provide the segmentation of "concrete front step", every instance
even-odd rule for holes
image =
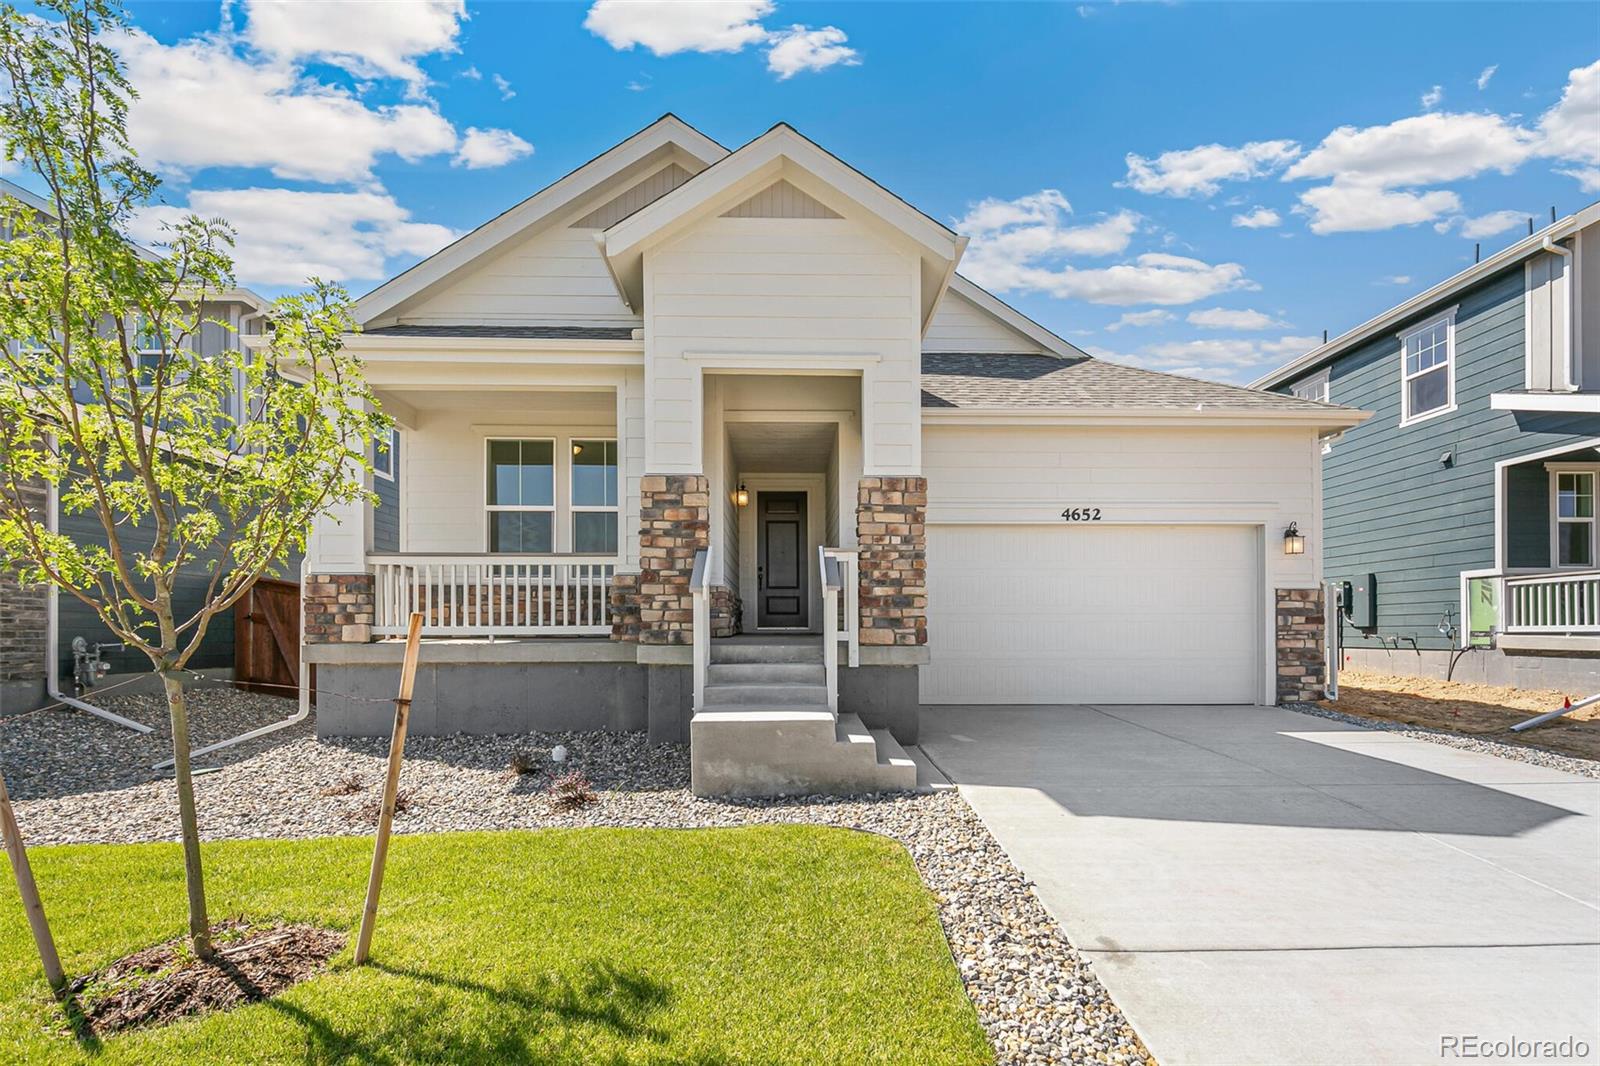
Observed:
[[[691,721],[692,786],[695,794],[751,797],[820,794],[844,795],[874,792],[913,790],[918,786],[916,765],[885,731],[868,730],[854,714],[834,716],[825,710],[732,708],[721,706],[697,713]]]
[[[725,705],[813,708],[819,707],[826,709],[828,704],[827,689],[823,684],[758,684],[708,684],[705,690],[705,701],[707,709]]]
[[[826,668],[820,660],[814,663],[796,662],[735,662],[713,663],[708,667],[707,680],[708,686],[727,684],[785,684],[824,685],[826,680]]]
[[[715,664],[730,664],[823,663],[823,657],[821,638],[811,638],[806,640],[763,642],[737,642],[729,640],[712,640],[710,647],[710,663]]]

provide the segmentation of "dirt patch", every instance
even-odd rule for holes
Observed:
[[[1352,715],[1485,737],[1501,742],[1542,748],[1585,759],[1600,759],[1600,705],[1592,705],[1524,733],[1512,733],[1509,726],[1538,714],[1561,707],[1564,698],[1580,699],[1589,694],[1526,689],[1378,673],[1352,668],[1341,672],[1339,701],[1318,701],[1322,707]]]
[[[225,1010],[267,998],[319,972],[346,943],[346,934],[306,924],[279,924],[258,928],[241,918],[213,925],[214,959],[203,962],[193,955],[186,936],[128,955],[105,968],[72,981],[68,988],[69,1002],[75,1005],[79,1030],[102,1036],[130,1029],[162,1025],[184,1017]]]

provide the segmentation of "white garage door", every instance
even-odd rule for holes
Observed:
[[[1044,703],[1254,703],[1258,697],[1261,588],[1258,531],[1241,526],[1115,525],[931,525],[927,532],[930,664],[920,668],[921,697],[924,703],[1019,704]]]

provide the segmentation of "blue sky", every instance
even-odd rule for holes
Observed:
[[[1471,263],[1474,240],[1488,253],[1525,234],[1527,215],[1546,221],[1600,198],[1600,14],[1593,4],[868,4],[697,2],[288,4],[240,0],[231,4],[131,3],[132,33],[118,43],[144,96],[134,113],[135,146],[166,178],[167,215],[189,207],[231,218],[240,230],[240,280],[270,294],[290,287],[309,270],[340,277],[359,293],[517,201],[669,110],[732,148],[784,120],[930,214],[974,236],[963,271],[1087,351],[1158,368],[1242,382]]]

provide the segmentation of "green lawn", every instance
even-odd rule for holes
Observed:
[[[843,830],[799,826],[706,830],[561,830],[396,837],[393,844],[370,967],[351,968],[349,946],[327,972],[273,999],[230,1012],[83,1044],[72,1038],[44,984],[9,873],[0,867],[0,1062],[281,1062],[818,1063],[849,1062],[982,1063],[992,1057],[944,942],[933,903],[902,848],[880,837]],[[180,853],[176,845],[90,845],[34,849],[33,864],[67,971],[81,974],[184,928]],[[371,853],[370,838],[228,842],[205,846],[212,915],[312,921],[354,933]]]

